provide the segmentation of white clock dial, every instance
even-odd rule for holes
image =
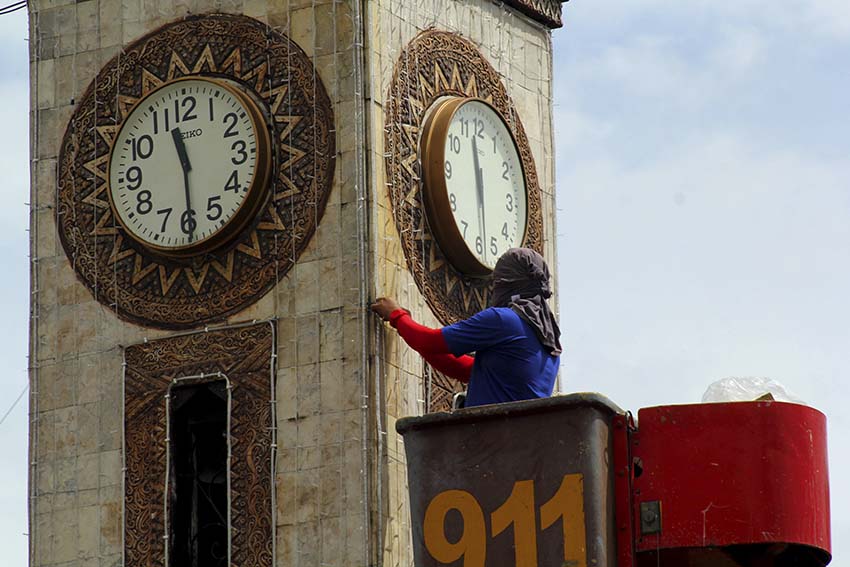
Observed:
[[[248,96],[221,80],[197,77],[173,81],[161,87],[140,101],[126,118],[114,142],[109,165],[110,198],[117,217],[132,237],[149,247],[168,253],[196,252],[218,244],[227,236],[234,234],[255,210],[268,176],[268,135],[260,113]]]
[[[492,270],[501,254],[510,248],[522,245],[526,231],[527,207],[526,183],[520,155],[511,132],[499,113],[486,102],[476,99],[450,99],[437,103],[425,136],[426,185],[429,219],[444,252],[462,271],[482,275]]]
[[[490,106],[480,101],[472,100],[461,105],[455,112],[450,123],[446,140],[444,169],[447,190],[454,219],[468,248],[483,265],[492,269],[501,254],[509,248],[521,245],[525,230],[526,214],[525,183],[520,159],[510,132],[498,113]]]

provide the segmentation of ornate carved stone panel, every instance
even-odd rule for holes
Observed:
[[[450,378],[435,369],[431,366],[430,371],[430,380],[425,380],[427,390],[426,395],[428,402],[427,413],[451,411],[452,407],[453,398],[455,394],[464,391],[466,388],[465,384]]]
[[[96,299],[130,322],[161,328],[190,328],[226,318],[258,300],[292,267],[314,233],[328,200],[334,172],[335,142],[332,107],[322,83],[306,54],[293,41],[259,21],[240,15],[212,14],[190,17],[166,25],[127,46],[101,70],[85,92],[69,122],[60,151],[56,219],[62,245],[77,274]],[[170,79],[199,74],[225,78],[237,82],[256,98],[267,114],[274,150],[272,179],[265,205],[245,229],[228,244],[212,252],[182,260],[160,256],[128,236],[113,214],[108,191],[108,165],[110,150],[122,122],[137,101]]]
[[[457,34],[429,29],[414,38],[398,57],[387,99],[385,142],[385,163],[389,195],[396,225],[409,269],[432,311],[443,324],[449,324],[468,317],[488,306],[489,279],[465,276],[452,266],[437,245],[427,221],[422,202],[421,172],[418,157],[420,130],[426,110],[439,98],[448,95],[478,97],[490,103],[506,117],[517,144],[526,174],[528,197],[528,219],[524,245],[542,253],[543,227],[540,190],[533,158],[524,129],[497,72],[471,42]]]
[[[272,416],[271,410],[272,382],[270,362],[274,347],[272,327],[267,324],[198,333],[139,344],[126,348],[125,407],[125,513],[124,542],[126,565],[165,566],[165,525],[164,500],[166,496],[167,431],[166,395],[173,380],[183,377],[223,374],[230,380],[231,388],[230,434],[232,455],[230,491],[232,564],[249,567],[271,567],[274,520],[271,508]]]
[[[550,28],[560,28],[563,24],[561,18],[562,9],[560,5],[567,0],[504,0],[505,4],[510,6]]]

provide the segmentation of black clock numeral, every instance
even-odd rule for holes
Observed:
[[[167,108],[165,108],[164,111],[164,120],[165,132],[169,132],[171,129],[170,130],[169,117],[169,113]]]
[[[211,196],[208,200],[208,204],[206,218],[211,221],[214,221],[220,218],[223,212],[222,206],[215,201],[220,200],[221,196]],[[213,210],[216,214],[211,214]]]
[[[514,209],[513,197],[511,193],[507,193],[506,196],[506,202],[505,207],[508,212],[512,212]]]
[[[461,119],[460,121],[461,127],[461,135],[466,136],[464,137],[469,137],[469,121],[465,119]]]
[[[143,160],[149,158],[152,154],[154,145],[153,140],[150,135],[145,134],[137,138],[131,138],[131,146],[132,160],[142,159]]]
[[[450,203],[451,209],[453,212],[457,210],[457,206],[456,197],[454,193],[450,193],[449,196]]]
[[[460,222],[463,226],[463,237],[465,240],[467,231],[469,225],[468,224],[466,221],[461,220]]]
[[[209,100],[209,119],[211,123],[214,119],[214,105],[213,98],[211,97],[207,100]]]
[[[226,129],[223,136],[224,138],[236,136],[240,133],[236,130],[236,126],[238,121],[238,118],[236,114],[231,112],[223,117],[223,123],[228,124],[226,123],[231,122]]]
[[[493,153],[495,154],[497,151],[497,138],[495,135],[492,137],[493,145]]]
[[[247,160],[248,156],[247,152],[245,151],[247,146],[245,141],[241,140],[237,140],[232,143],[231,150],[236,151],[239,155],[238,154],[239,160],[235,157],[231,157],[231,162],[235,165],[239,165],[243,163]]]
[[[182,121],[186,121],[193,120],[197,118],[197,116],[194,112],[196,105],[196,101],[195,97],[190,95],[181,100],[181,106],[185,109],[182,117]]]
[[[155,211],[159,215],[164,215],[160,231],[161,233],[165,232],[168,219],[173,209],[171,208],[163,209]]]
[[[493,256],[498,256],[498,251],[497,242],[495,237],[491,237],[490,242],[490,252],[491,252]]]
[[[184,211],[181,215],[180,227],[182,232],[187,235],[192,234],[195,230],[197,226],[197,222],[195,218],[195,212],[192,208]]]
[[[152,195],[149,190],[141,190],[137,195],[137,201],[136,210],[139,214],[144,215],[148,214],[152,210],[153,206],[151,199]]]
[[[483,252],[483,248],[482,237],[478,236],[475,241],[476,250],[479,255],[484,253]]]
[[[509,172],[509,166],[507,162],[503,161],[502,165],[503,169],[502,174],[502,178],[506,180],[509,180],[508,174]]]
[[[473,122],[475,130],[475,136],[476,136],[482,139],[484,138],[484,127],[485,125],[483,120],[475,119]]]
[[[132,166],[127,169],[126,175],[127,185],[127,189],[133,191],[139,188],[142,182],[143,176],[141,168],[137,166]]]
[[[459,137],[455,135],[451,134],[449,136],[450,148],[454,153],[459,154],[461,150],[461,141]]]
[[[238,170],[233,170],[228,179],[224,187],[224,191],[233,191],[237,194],[240,189],[240,185],[238,179]]]
[[[450,161],[446,161],[444,165],[445,176],[447,180],[452,178],[452,165]]]
[[[157,109],[152,111],[153,121],[153,131],[154,135],[158,134],[159,132],[159,126],[158,113]]]
[[[504,223],[502,228],[501,233],[507,241],[508,238],[509,240],[508,226],[507,222],[505,223]]]

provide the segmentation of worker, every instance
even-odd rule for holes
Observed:
[[[491,306],[467,319],[440,329],[433,329],[419,324],[392,298],[380,298],[371,306],[372,310],[396,329],[408,345],[418,352],[437,370],[468,385],[465,407],[546,397],[551,395],[558,369],[561,351],[559,327],[546,300],[551,296],[549,269],[541,255],[529,248],[511,248],[499,258],[492,274]]]

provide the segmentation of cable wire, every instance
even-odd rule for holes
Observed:
[[[13,402],[11,406],[6,412],[0,419],[0,425],[4,424],[3,423],[20,401],[29,388],[29,385],[26,385],[14,402]]]
[[[11,13],[24,8],[27,6],[27,0],[23,0],[0,8],[0,15],[3,15]]]

